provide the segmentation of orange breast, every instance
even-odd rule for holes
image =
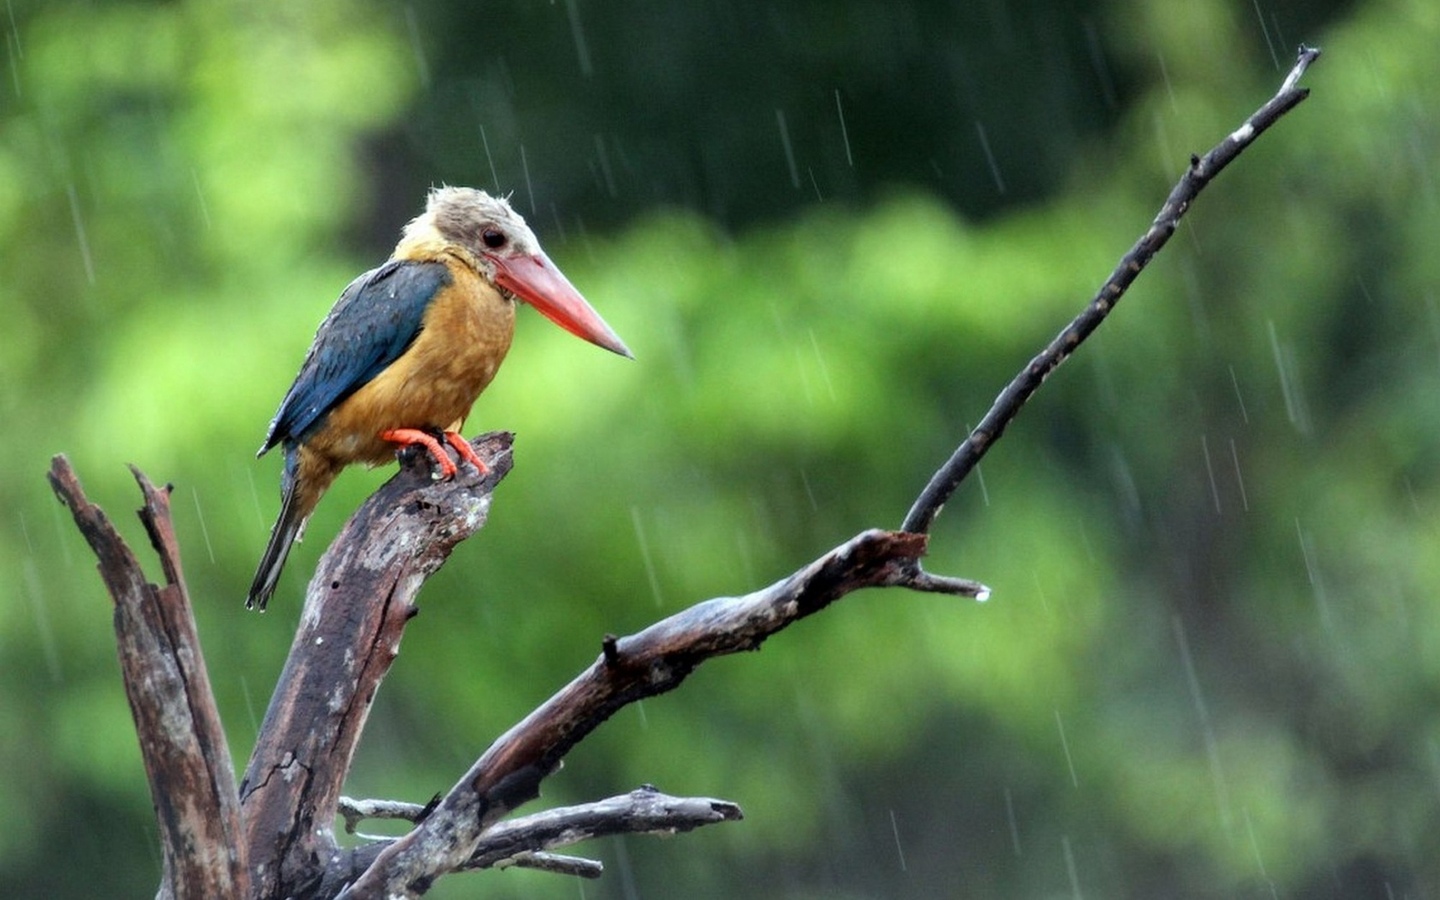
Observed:
[[[393,457],[394,445],[376,437],[380,431],[396,428],[435,428],[458,431],[478,396],[489,385],[509,348],[514,329],[515,305],[467,265],[446,259],[454,283],[442,289],[425,314],[421,332],[403,355],[333,410],[322,428],[307,442],[311,450],[340,462],[384,463]]]

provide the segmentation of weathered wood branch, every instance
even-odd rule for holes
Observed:
[[[711,798],[682,798],[669,796],[648,785],[622,795],[590,803],[551,809],[497,823],[486,831],[462,869],[469,870],[511,866],[543,869],[583,877],[599,877],[604,871],[599,862],[547,855],[543,851],[615,834],[674,834],[717,822],[740,820],[744,815],[736,804]],[[421,820],[430,813],[427,806],[386,801],[355,801],[342,798],[341,811],[351,832],[365,818]],[[369,862],[394,839],[382,838],[357,855],[359,861]],[[564,866],[556,867],[555,859],[565,860]]]
[[[1004,432],[1026,402],[1044,382],[1106,318],[1136,278],[1172,236],[1194,199],[1219,173],[1265,131],[1308,96],[1308,89],[1298,87],[1298,82],[1321,51],[1301,45],[1297,59],[1278,92],[1238,128],[1202,157],[1192,156],[1189,167],[1167,197],[1152,224],[1125,255],[1088,305],[1007,385],[975,428],[931,479],[906,516],[901,526],[904,531],[928,532],[947,500]]]
[[[373,700],[398,651],[406,623],[416,614],[415,597],[424,581],[441,566],[455,546],[479,530],[486,521],[494,488],[512,467],[512,434],[498,433],[478,437],[471,445],[490,470],[482,476],[466,465],[449,481],[432,480],[428,459],[422,454],[409,455],[398,473],[373,494],[348,521],[324,555],[309,586],[292,647],[239,789],[257,897],[301,896],[320,883],[329,867],[344,863],[332,833],[340,793]]]
[[[772,586],[744,596],[708,600],[669,617],[630,637],[605,639],[600,657],[584,672],[500,738],[487,751],[416,828],[381,851],[370,869],[340,896],[346,900],[420,896],[438,876],[464,868],[488,828],[519,805],[538,796],[540,782],[556,770],[569,749],[627,704],[674,689],[701,663],[716,656],[757,649],[768,637],[861,587],[910,585],[926,547],[927,536],[872,530],[859,535]],[[987,592],[980,584],[953,578],[948,592],[975,597]]]
[[[590,803],[553,809],[496,824],[488,830],[464,868],[477,869],[500,865],[534,851],[537,845],[548,850],[600,837],[624,834],[672,835],[706,825],[742,819],[742,812],[736,804],[711,798],[684,798],[669,796],[649,785],[625,794]]]
[[[114,625],[123,679],[138,734],[162,840],[164,876],[158,896],[178,900],[248,897],[249,891],[246,851],[232,766],[196,632],[169,508],[169,488],[157,489],[142,473],[132,468],[146,502],[139,514],[160,559],[167,583],[162,586],[147,581],[139,562],[101,509],[89,501],[66,457],[53,458],[48,480],[98,558],[100,573],[114,602]]]

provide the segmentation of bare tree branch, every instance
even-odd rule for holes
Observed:
[[[744,816],[736,804],[710,798],[680,798],[667,795],[649,785],[625,794],[586,804],[557,808],[496,824],[488,830],[463,869],[479,869],[500,865],[533,847],[553,849],[600,837],[622,834],[651,834],[670,835],[721,822],[739,820]]]
[[[341,796],[338,801],[337,812],[345,821],[345,829],[347,833],[356,833],[361,822],[369,820],[404,820],[412,823],[417,822],[430,812],[433,806],[400,801],[373,799],[362,800]]]
[[[589,879],[599,879],[604,873],[603,863],[586,858],[537,851],[532,853],[527,851],[496,863],[492,868],[501,869],[513,867],[537,870],[557,874]]]
[[[327,550],[311,582],[290,653],[265,718],[240,789],[258,897],[288,896],[319,884],[326,869],[341,858],[332,831],[341,788],[378,687],[398,653],[405,625],[418,612],[413,601],[424,580],[441,566],[456,545],[484,526],[493,489],[512,467],[511,434],[497,433],[479,437],[471,444],[490,470],[483,476],[466,466],[449,481],[433,481],[424,454],[409,457],[396,474],[361,506]]]
[[[137,560],[101,509],[90,502],[65,456],[53,458],[49,476],[53,491],[68,508],[99,561],[99,570],[115,603],[114,624],[122,675],[137,731],[162,838],[164,874],[159,896],[178,900],[247,897],[249,885],[233,768],[208,678],[181,567],[179,549],[170,515],[169,488],[157,489],[143,474],[131,467],[146,501],[139,513],[167,576],[164,587],[148,582]]]
[[[485,832],[471,857],[459,868],[465,871],[512,865],[586,877],[599,877],[604,871],[599,863],[574,857],[558,857],[541,852],[601,837],[619,834],[648,834],[669,835],[720,822],[739,820],[744,817],[738,805],[714,798],[681,798],[669,796],[648,785],[628,793],[592,803],[560,807],[496,823]],[[351,832],[360,821],[371,818],[419,820],[425,816],[429,808],[423,805],[342,798],[341,811]],[[364,850],[373,856],[394,840],[383,838]]]
[[[712,599],[691,607],[626,638],[605,640],[599,660],[554,696],[497,740],[421,824],[381,852],[370,869],[341,897],[352,899],[420,896],[439,875],[465,867],[487,828],[519,805],[538,796],[540,781],[554,771],[568,750],[626,704],[676,688],[700,664],[713,657],[757,648],[771,635],[857,589],[872,586],[907,586],[913,579],[928,539],[922,535],[871,530],[863,533],[768,588],[741,597]],[[955,579],[952,592],[973,596],[985,588]]]
[[[999,438],[1021,408],[1049,376],[1102,323],[1138,275],[1167,242],[1199,192],[1260,135],[1308,96],[1308,89],[1296,86],[1307,69],[1320,56],[1320,50],[1301,46],[1297,60],[1277,93],[1204,157],[1192,157],[1189,167],[1171,192],[1149,229],[1132,246],[1086,308],[1049,343],[1001,392],[986,415],[929,482],[904,519],[901,530],[927,533],[949,497]]]

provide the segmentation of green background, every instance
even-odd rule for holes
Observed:
[[[517,871],[451,877],[436,897],[1420,897],[1440,893],[1440,607],[1440,298],[1440,6],[1428,0],[1321,3],[1185,2],[725,4],[243,2],[103,3],[9,0],[0,100],[0,443],[0,896],[150,896],[160,871],[156,835],[94,561],[43,479],[51,455],[67,452],[90,493],[143,548],[128,462],[171,484],[191,590],[234,756],[246,758],[291,634],[307,572],[344,519],[390,470],[348,472],[322,504],[265,617],[243,611],[243,595],[277,506],[278,458],[252,456],[318,322],[350,277],[380,261],[432,183],[510,191],[553,257],[636,352],[634,364],[582,344],[525,310],[510,359],[468,426],[517,431],[516,468],[499,490],[489,525],[431,581],[367,730],[347,793],[422,802],[451,783],[491,740],[595,657],[603,633],[626,633],[697,601],[768,585],[866,526],[896,527],[912,499],[1011,375],[1078,310],[1149,221],[1180,171],[1275,91],[1301,40],[1326,51],[1306,79],[1315,94],[1220,177],[1098,335],[1048,383],[938,520],[928,567],[991,584],[988,604],[895,591],[858,593],[746,655],[709,663],[678,692],[626,709],[573,752],[541,803],[576,803],[654,783],[668,792],[734,799],[747,819],[667,840],[634,836],[581,847],[608,865],[599,883]]]

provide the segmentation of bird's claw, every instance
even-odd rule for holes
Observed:
[[[438,480],[450,478],[457,472],[457,468],[435,437],[423,430],[411,428],[397,428],[380,432],[378,436],[383,440],[398,444],[402,449],[417,445],[424,448],[438,467],[438,471],[432,468],[432,478]]]
[[[416,445],[423,446],[437,466],[431,472],[432,480],[439,481],[454,477],[458,473],[458,468],[435,437],[424,430],[407,428],[385,430],[379,434],[380,439],[399,444],[402,448]],[[463,461],[468,462],[483,476],[488,473],[489,467],[483,462],[470,444],[458,432],[446,431],[441,433],[446,443],[455,449]]]
[[[472,465],[482,477],[489,473],[489,467],[478,455],[470,443],[461,435],[457,432],[447,430],[444,434],[445,439],[457,452],[462,459]]]

